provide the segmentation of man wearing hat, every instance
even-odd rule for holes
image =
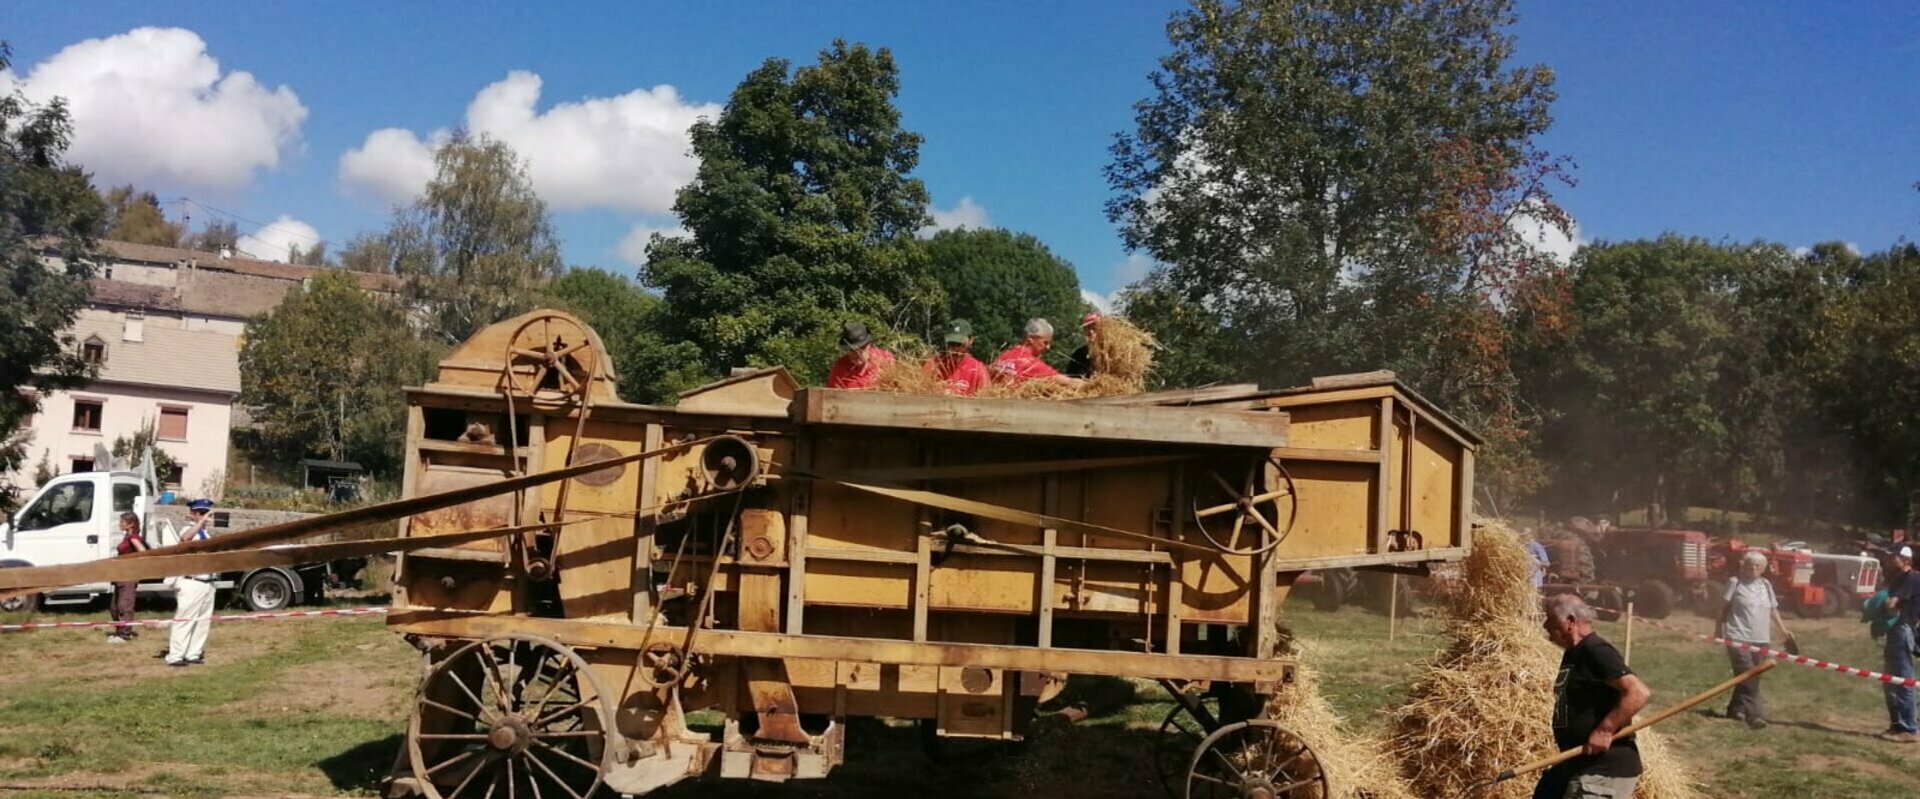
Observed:
[[[944,329],[943,338],[944,350],[928,361],[925,368],[926,374],[943,382],[945,393],[962,396],[972,396],[990,380],[984,364],[969,353],[973,340],[973,334],[969,320],[957,319],[950,322]]]
[[[1902,546],[1887,559],[1885,575],[1888,597],[1884,607],[1885,612],[1897,615],[1886,634],[1883,651],[1884,673],[1895,678],[1912,678],[1915,673],[1913,652],[1915,623],[1920,620],[1920,574],[1912,569],[1913,551],[1909,546]],[[1881,737],[1903,743],[1920,742],[1920,725],[1916,725],[1915,688],[1888,682],[1882,686],[1891,725]]]
[[[215,599],[214,575],[209,574],[181,575],[175,580],[176,604],[165,661],[170,667],[182,667],[201,663]],[[203,498],[188,503],[189,523],[179,534],[180,543],[209,538],[213,503]]]
[[[894,363],[895,359],[892,353],[873,344],[868,326],[860,322],[846,322],[843,327],[839,340],[839,345],[843,353],[831,366],[827,384],[827,388],[852,389],[870,389],[874,387],[883,371]]]
[[[1098,327],[1103,317],[1098,312],[1092,312],[1085,315],[1081,321],[1081,328],[1085,342],[1070,355],[1066,367],[1061,371],[1065,376],[1084,379],[1093,377],[1093,366],[1090,355],[1090,348],[1097,335]]]

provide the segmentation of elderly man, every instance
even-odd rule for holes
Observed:
[[[874,388],[884,370],[892,365],[895,359],[892,353],[873,344],[868,326],[859,322],[846,322],[838,340],[843,354],[831,366],[827,384],[827,388],[854,389],[869,389]]]
[[[175,579],[176,607],[169,638],[169,647],[165,657],[166,666],[183,667],[202,663],[215,598],[214,575],[208,574],[182,575]],[[189,523],[177,536],[181,543],[208,538],[213,519],[212,514],[213,503],[206,499],[197,499],[189,503]]]
[[[969,353],[974,339],[970,322],[964,319],[955,319],[947,325],[943,333],[944,350],[929,360],[924,368],[927,375],[942,382],[944,393],[961,396],[972,396],[989,381],[987,367]]]
[[[1912,568],[1913,552],[1909,546],[1902,546],[1889,557],[1885,576],[1888,596],[1883,608],[1886,613],[1894,615],[1884,640],[1883,657],[1884,673],[1897,678],[1912,678],[1915,673],[1913,652],[1914,642],[1914,624],[1920,621],[1920,574]],[[1905,744],[1920,741],[1920,725],[1916,724],[1915,688],[1888,682],[1882,686],[1891,725],[1881,737]]]
[[[1563,593],[1545,600],[1546,618],[1543,625],[1550,639],[1565,650],[1554,682],[1555,704],[1552,722],[1556,745],[1562,750],[1580,747],[1584,754],[1547,770],[1533,793],[1534,799],[1629,799],[1642,769],[1636,742],[1630,738],[1615,741],[1614,737],[1648,702],[1651,692],[1644,682],[1629,669],[1615,647],[1592,631],[1593,610],[1577,596]]]
[[[1743,555],[1737,575],[1729,579],[1723,591],[1724,605],[1718,621],[1719,636],[1726,640],[1765,648],[1771,646],[1773,629],[1777,627],[1784,638],[1792,640],[1778,611],[1778,602],[1772,586],[1765,576],[1769,560],[1764,552],[1749,550]],[[1760,677],[1756,676],[1734,687],[1727,711],[1728,718],[1742,721],[1757,730],[1767,726],[1760,689]],[[1731,667],[1737,675],[1765,660],[1765,656],[1741,647],[1728,646]]]
[[[1033,318],[1026,322],[1024,340],[999,355],[990,368],[993,381],[1010,385],[1017,385],[1033,379],[1047,379],[1071,383],[1080,383],[1080,379],[1066,377],[1040,358],[1051,346],[1055,331],[1048,321],[1042,318]]]

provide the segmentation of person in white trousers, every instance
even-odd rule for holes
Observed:
[[[184,667],[203,663],[205,646],[215,599],[213,574],[182,575],[175,581],[176,607],[169,637],[169,647],[165,657],[166,666]],[[212,502],[206,499],[197,499],[189,503],[189,523],[179,536],[181,542],[209,538],[208,528],[212,521]]]

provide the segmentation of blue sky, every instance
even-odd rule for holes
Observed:
[[[107,97],[87,111],[112,130],[87,143],[103,176],[132,175],[165,199],[194,198],[196,222],[235,214],[244,232],[287,215],[333,244],[384,225],[387,201],[401,195],[434,131],[461,124],[483,90],[500,85],[489,105],[532,144],[536,180],[555,202],[569,263],[631,270],[620,243],[631,234],[673,225],[660,211],[676,170],[671,146],[598,174],[577,162],[566,176],[558,165],[584,151],[561,140],[609,133],[605,112],[667,125],[720,102],[744,74],[772,55],[806,63],[836,36],[891,48],[901,65],[904,124],[926,137],[919,171],[941,213],[967,201],[992,224],[1035,234],[1076,266],[1087,289],[1109,293],[1138,275],[1104,216],[1106,148],[1147,89],[1146,76],[1165,47],[1163,25],[1174,3],[932,3],[544,4],[500,11],[462,3],[61,3],[10,3],[0,10],[0,37],[14,43],[14,74],[30,87],[62,85],[111,65],[139,70],[152,52],[112,38],[147,25],[193,32],[161,41],[176,58],[146,77],[174,83],[178,103],[207,106],[178,112]],[[1877,250],[1920,230],[1920,3],[1885,1],[1856,3],[1710,2],[1520,3],[1519,61],[1547,63],[1559,74],[1556,125],[1541,144],[1577,160],[1579,186],[1559,193],[1587,240],[1619,240],[1673,231],[1716,239],[1767,239],[1797,246],[1833,239]],[[149,129],[156,115],[204,126],[172,140]],[[213,86],[206,58],[217,62],[219,80],[248,72],[259,86]],[[59,55],[63,79],[33,80],[34,69]],[[647,185],[651,200],[608,199],[608,192]],[[365,147],[367,157],[349,177],[342,155]],[[515,69],[538,76],[539,100],[527,101],[530,76],[508,81]],[[382,149],[368,146],[369,133],[393,128]],[[574,114],[546,117],[556,104],[583,103]],[[106,47],[61,51],[87,39],[108,39]]]

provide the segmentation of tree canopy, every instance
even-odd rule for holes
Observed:
[[[131,184],[110,189],[103,197],[107,207],[108,223],[106,238],[130,243],[172,247],[178,247],[188,242],[185,226],[167,219],[158,199],[152,192],[136,190]]]
[[[19,431],[26,418],[36,411],[43,393],[80,386],[93,374],[67,332],[88,297],[88,280],[99,236],[106,226],[106,206],[84,171],[64,160],[73,130],[65,103],[58,99],[36,106],[17,91],[0,97],[0,267],[6,278],[0,281],[0,384],[9,388],[0,395],[0,474],[19,468],[26,453]],[[51,269],[38,257],[40,248],[51,248],[64,264],[64,269]],[[10,49],[0,41],[0,71],[8,68]],[[11,506],[13,495],[0,490],[0,510]]]
[[[939,318],[965,318],[971,321],[979,348],[989,353],[1016,343],[1023,337],[1023,323],[1030,317],[1046,318],[1056,326],[1056,352],[1067,353],[1080,342],[1078,320],[1090,309],[1081,295],[1075,269],[1033,236],[1000,229],[964,229],[938,232],[925,242],[930,271],[946,296],[945,311]],[[934,330],[915,331],[930,341]]]
[[[692,152],[701,161],[694,181],[679,192],[674,208],[688,236],[654,238],[640,277],[664,298],[655,341],[636,363],[636,376],[658,396],[722,375],[735,366],[786,364],[804,382],[819,382],[835,356],[836,333],[843,321],[861,320],[879,329],[926,327],[942,300],[912,236],[927,223],[925,186],[908,174],[917,166],[921,137],[903,129],[893,99],[899,91],[898,71],[890,51],[837,41],[812,64],[795,69],[784,59],[769,59],[737,85],[719,119],[697,121],[691,130]]]
[[[505,142],[460,132],[434,152],[435,174],[416,203],[398,210],[386,238],[395,272],[405,277],[406,295],[426,312],[428,333],[445,344],[456,344],[487,325],[532,309],[539,288],[561,270],[559,247],[545,202],[537,195],[517,154]]]

